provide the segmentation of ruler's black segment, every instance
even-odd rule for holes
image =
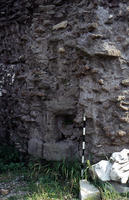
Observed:
[[[84,136],[83,134],[82,139],[85,143],[85,135]]]
[[[86,120],[83,120],[83,127],[86,127]]]

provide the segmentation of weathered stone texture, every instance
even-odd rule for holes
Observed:
[[[93,185],[84,179],[82,180],[80,180],[80,192],[79,199],[82,200],[100,200],[100,191],[97,189],[99,188],[97,188]]]
[[[1,109],[0,118],[0,138],[6,138],[15,143],[20,150],[34,154],[47,159],[61,159],[63,157],[67,158],[66,153],[73,158],[78,157],[81,151],[82,117],[85,112],[87,118],[86,141],[86,156],[91,155],[95,158],[99,159],[104,156],[127,147],[129,142],[129,115],[128,111],[129,107],[129,91],[128,87],[129,61],[129,43],[128,39],[129,33],[128,23],[129,17],[129,12],[128,10],[129,2],[124,0],[115,1],[94,1],[82,0],[68,1],[46,0],[30,1],[26,0],[18,1],[7,0],[6,2],[2,0],[0,7],[0,31],[1,44],[0,48],[1,54],[0,61],[1,65],[0,72],[0,105]],[[51,155],[51,145],[55,148],[59,149],[59,153]],[[71,151],[75,145],[75,151]],[[60,148],[63,143],[64,149]]]

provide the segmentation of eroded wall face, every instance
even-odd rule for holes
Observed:
[[[3,0],[1,8],[1,17],[0,22],[1,30],[1,57],[0,61],[1,65],[0,99],[1,103],[1,112],[0,133],[2,140],[8,140],[14,143],[21,151],[50,160],[72,159],[80,156],[81,152],[82,119],[85,112],[87,118],[86,137],[86,156],[98,160],[104,156],[107,156],[114,151],[120,150],[128,146],[129,141],[128,118],[128,114],[129,104],[128,100],[129,92],[129,81],[128,77],[129,71],[129,42],[128,38],[129,34],[128,22],[129,18],[129,3],[126,1],[78,1],[38,1],[34,2],[22,1],[19,5],[19,2],[10,0],[6,6]]]
[[[15,1],[9,0],[6,1],[2,0],[0,2],[0,141],[1,143],[5,142],[9,142],[10,140],[14,140],[17,135],[17,128],[20,124],[17,122],[18,114],[20,117],[21,113],[18,113],[19,108],[17,103],[22,100],[20,99],[21,87],[20,89],[21,82],[14,84],[15,79],[17,73],[21,74],[25,66],[25,56],[27,56],[25,47],[26,45],[26,41],[24,37],[29,33],[29,28],[31,20],[32,13],[33,7],[29,2],[24,0],[20,1],[16,0]]]

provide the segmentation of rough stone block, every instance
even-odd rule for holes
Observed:
[[[98,189],[93,185],[88,182],[89,181],[84,180],[80,180],[80,200],[99,200],[100,198],[100,193]]]
[[[92,167],[93,175],[94,175],[100,179],[100,180],[105,181],[109,181],[110,179],[110,172],[111,166],[112,166],[110,162],[105,160],[103,160],[98,163],[93,165]]]
[[[126,80],[122,80],[121,84],[125,86],[129,86],[129,79],[124,79]]]
[[[93,46],[92,46],[88,48],[86,48],[86,46],[82,44],[81,40],[79,38],[78,41],[76,48],[77,46],[77,49],[79,49],[89,55],[105,56],[114,57],[120,57],[121,55],[121,53],[119,49],[118,50],[114,43],[108,42],[104,41],[106,42],[96,43],[94,43]]]
[[[129,192],[129,185],[125,184],[123,184],[111,181],[110,183],[113,188],[114,188],[116,192],[121,193],[125,193]]]
[[[44,150],[43,155],[44,159],[49,160],[58,160],[56,161],[60,160],[69,159],[75,158],[75,157],[77,154],[77,147],[76,143],[65,141],[66,142],[62,141],[61,142],[53,143],[45,143],[44,146]]]
[[[36,138],[31,138],[28,143],[28,153],[31,155],[39,157],[42,157],[43,147],[43,142],[40,140]]]
[[[58,30],[59,29],[66,28],[68,24],[68,22],[66,21],[62,21],[62,22],[53,26],[53,30]]]
[[[114,152],[111,156],[109,161],[103,160],[99,162],[96,164],[92,165],[92,166],[91,170],[93,175],[94,175],[102,181],[108,181],[113,180],[111,181],[121,182],[122,184],[126,184],[128,182],[129,178],[129,150],[127,149],[123,149],[122,151],[118,152]]]

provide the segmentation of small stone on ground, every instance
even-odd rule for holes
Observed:
[[[98,189],[93,185],[87,181],[85,180],[80,180],[80,200],[99,200],[100,198],[100,193]]]

